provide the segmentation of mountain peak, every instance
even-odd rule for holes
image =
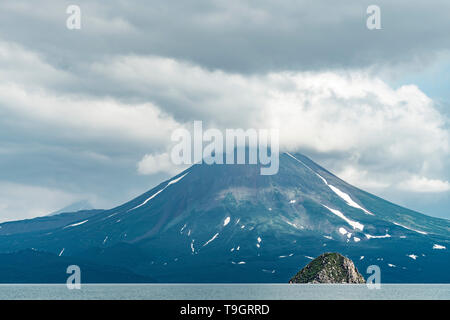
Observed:
[[[82,201],[75,202],[67,206],[49,214],[48,216],[50,216],[57,215],[61,213],[76,212],[86,210],[93,210],[94,208],[88,200],[80,200]]]
[[[294,276],[290,281],[290,283],[365,283],[363,276],[359,273],[352,260],[349,259],[338,253],[324,253],[312,261]]]

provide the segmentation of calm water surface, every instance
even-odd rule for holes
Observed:
[[[105,299],[109,300],[124,299],[167,300],[165,299],[189,300],[289,300],[352,299],[372,300],[377,299],[438,299],[450,300],[450,284],[433,285],[423,284],[413,284],[403,285],[387,284],[381,285],[381,289],[368,289],[366,285],[329,285],[321,284],[317,285],[309,284],[304,285],[300,284],[293,285],[283,284],[141,284],[137,285],[129,284],[118,285],[114,284],[105,284],[101,285],[91,284],[85,284],[78,290],[70,290],[64,285],[0,285],[0,299],[16,300],[27,299],[38,300],[43,299],[60,300],[83,299]]]

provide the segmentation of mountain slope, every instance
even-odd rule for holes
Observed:
[[[8,235],[29,233],[36,232],[42,232],[47,230],[51,230],[57,228],[63,227],[77,221],[88,219],[104,211],[102,210],[88,210],[86,211],[68,212],[30,219],[23,220],[17,221],[13,221],[7,222],[0,224],[0,235]]]
[[[141,276],[123,268],[100,265],[81,259],[62,257],[47,253],[34,250],[25,250],[14,253],[6,254],[0,254],[0,283],[65,283],[69,275],[66,272],[68,265],[77,265],[81,268],[82,283],[142,283],[155,282],[150,278]]]
[[[434,218],[403,208],[349,185],[301,154],[280,154],[280,171],[274,176],[261,176],[259,165],[195,165],[140,196],[118,207],[74,220],[66,224],[43,230],[34,229],[33,233],[0,234],[0,253],[31,248],[74,257],[80,256],[92,258],[97,262],[120,266],[162,282],[287,282],[298,270],[298,265],[305,265],[313,257],[325,251],[341,252],[353,260],[363,275],[368,265],[375,264],[381,266],[383,282],[450,282],[449,267],[450,221]]]

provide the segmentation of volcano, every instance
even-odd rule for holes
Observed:
[[[450,283],[450,257],[448,250],[450,243],[450,221],[432,217],[398,206],[348,184],[302,154],[281,153],[277,175],[260,175],[260,165],[217,165],[196,164],[131,201],[110,210],[81,211],[23,221],[9,222],[0,225],[0,253],[6,256],[30,249],[52,255],[65,261],[82,262],[127,270],[134,275],[159,282],[178,283],[285,283],[314,258],[325,252],[338,252],[352,260],[363,276],[368,266],[377,265],[381,270],[381,280],[385,283]]]

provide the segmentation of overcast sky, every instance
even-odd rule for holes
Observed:
[[[110,208],[144,192],[181,169],[167,164],[171,133],[175,129],[201,119],[206,127],[227,128],[280,128],[282,150],[302,152],[350,183],[389,200],[430,215],[450,218],[450,159],[449,155],[450,77],[450,4],[449,0],[423,1],[387,1],[217,0],[144,1],[132,0],[87,1],[34,0],[2,0],[0,6],[0,221],[28,218],[48,213],[85,198],[98,208]],[[368,30],[366,9],[371,3],[381,7],[381,30]],[[68,30],[66,8],[73,3],[81,8],[81,30]]]

